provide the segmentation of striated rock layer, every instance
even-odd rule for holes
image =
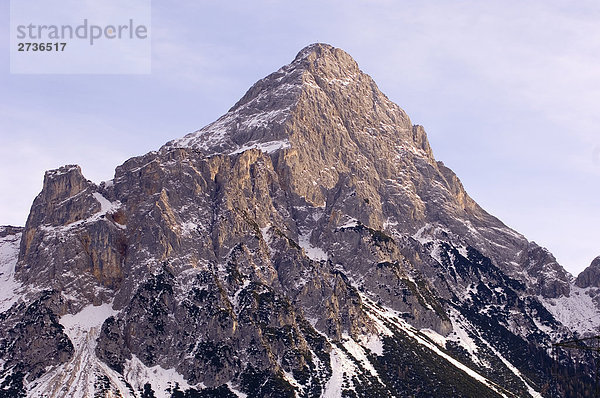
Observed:
[[[8,256],[2,259],[9,287],[0,317],[0,390],[8,394],[88,397],[112,393],[127,396],[245,396],[257,397],[486,396],[585,396],[593,384],[591,360],[584,355],[571,360],[564,351],[550,351],[551,342],[597,332],[600,318],[588,290],[595,284],[593,268],[574,282],[552,255],[483,210],[469,197],[456,175],[434,158],[423,127],[412,125],[406,113],[386,97],[348,54],[323,43],[305,47],[291,63],[256,83],[229,112],[210,125],[117,167],[113,180],[97,185],[85,179],[77,165],[46,172],[43,190],[36,198],[24,230],[4,230],[0,235]],[[583,374],[577,379],[566,377],[574,372]]]

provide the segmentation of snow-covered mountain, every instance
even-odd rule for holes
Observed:
[[[170,142],[157,151],[131,159],[116,168],[114,179],[98,185],[85,179],[77,165],[46,172],[42,191],[35,199],[25,228],[5,227],[0,232],[0,396],[57,397],[121,396],[126,397],[448,397],[585,397],[594,393],[594,364],[590,354],[551,348],[554,342],[596,334],[600,327],[598,259],[575,280],[549,253],[486,212],[470,198],[454,173],[434,158],[423,127],[412,125],[406,113],[381,93],[373,80],[343,51],[322,43],[304,48],[292,62],[256,83],[228,113],[200,130]]]

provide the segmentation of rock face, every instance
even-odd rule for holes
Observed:
[[[571,277],[549,253],[483,210],[469,197],[456,175],[434,157],[422,126],[413,126],[405,112],[387,98],[348,54],[325,44],[315,44],[303,49],[291,63],[256,83],[229,112],[210,125],[117,167],[113,180],[97,185],[85,179],[76,165],[46,172],[43,190],[35,200],[24,230],[0,230],[8,255],[2,259],[9,287],[0,318],[0,390],[11,394],[89,397],[110,394],[141,397],[158,396],[254,397],[489,396],[584,396],[593,383],[587,357],[578,357],[578,365],[561,351],[549,356],[549,343],[598,330],[598,320],[573,330],[589,312],[566,319],[564,309],[576,301],[587,281],[572,285]],[[562,376],[577,371],[584,375],[576,381]]]
[[[597,256],[585,270],[581,272],[575,280],[574,284],[583,290],[584,298],[587,300],[591,299],[596,309],[600,312],[600,256]]]
[[[600,288],[600,255],[592,261],[591,265],[581,272],[577,278],[576,277],[575,284],[579,287],[584,288],[593,287]]]
[[[103,189],[84,178],[79,167],[73,165],[46,172],[42,191],[34,200],[21,242],[17,272],[22,282],[63,292],[66,285],[79,285],[71,291],[75,296],[67,303],[77,310],[89,302],[97,304],[110,300],[113,289],[118,287],[123,277],[122,263],[124,259],[126,248],[125,228],[119,222],[122,213],[119,212],[120,202],[109,202],[102,194]]]

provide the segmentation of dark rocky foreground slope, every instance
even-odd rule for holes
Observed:
[[[45,173],[43,190],[35,199],[25,229],[4,227],[0,232],[0,295],[0,396],[94,397],[98,396],[151,397],[429,397],[433,396],[474,397],[582,397],[594,395],[593,364],[590,355],[550,348],[553,342],[596,334],[600,323],[598,304],[598,260],[575,280],[556,261],[552,255],[483,210],[468,196],[454,172],[435,160],[422,126],[413,126],[405,112],[389,100],[346,52],[321,43],[304,48],[292,63],[256,83],[228,113],[206,127],[117,167],[113,180],[97,185],[85,179],[78,166],[67,166]]]

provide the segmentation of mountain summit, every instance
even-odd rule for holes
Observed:
[[[2,294],[0,298],[0,391],[9,396],[239,397],[506,396],[587,396],[593,385],[591,356],[549,350],[553,342],[598,333],[600,313],[593,299],[593,274],[574,280],[549,253],[486,212],[469,197],[456,175],[434,157],[423,128],[412,124],[405,112],[389,100],[346,52],[325,44],[313,44],[300,51],[292,62],[256,83],[224,116],[203,128],[116,167],[114,179],[98,185],[86,179],[76,164],[46,172],[42,191],[35,199],[25,227],[0,229]],[[566,376],[579,372],[577,380]]]
[[[189,147],[210,153],[226,153],[255,147],[268,152],[294,144],[299,147],[305,144],[336,146],[341,143],[336,140],[357,141],[352,132],[372,128],[372,123],[384,123],[391,128],[380,130],[377,134],[391,133],[393,125],[395,141],[413,143],[412,128],[407,115],[381,93],[372,79],[360,71],[356,62],[345,52],[325,44],[313,44],[300,51],[293,62],[256,83],[228,113],[202,129],[183,138],[170,142],[164,148]],[[305,128],[326,114],[335,129],[318,131]],[[315,142],[316,135],[323,140]]]
[[[480,208],[466,193],[461,183],[451,170],[435,160],[422,126],[413,126],[407,114],[384,95],[371,78],[360,70],[355,60],[342,50],[321,43],[308,46],[299,52],[293,62],[256,83],[228,113],[202,129],[165,145],[161,151],[168,151],[174,148],[191,148],[206,154],[237,154],[253,147],[271,155],[281,149],[290,149],[272,157],[275,164],[285,163],[292,189],[315,206],[325,205],[327,193],[343,180],[347,189],[358,189],[359,196],[367,199],[370,206],[363,204],[345,213],[380,230],[397,226],[402,233],[428,233],[439,222],[495,260],[511,275],[529,276],[537,281],[530,288],[547,298],[569,293],[570,277],[549,253],[510,229]],[[555,276],[547,281],[544,274],[551,271]],[[431,196],[440,196],[439,203],[427,199]]]

